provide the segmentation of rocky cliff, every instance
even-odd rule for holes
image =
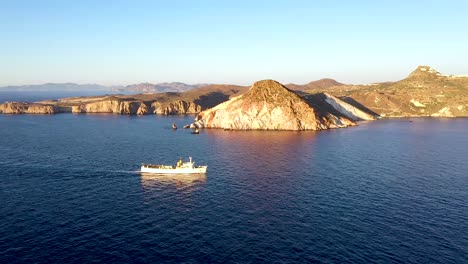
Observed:
[[[39,104],[35,103],[31,103],[11,102],[7,102],[9,103],[0,104],[0,113],[7,114],[53,114],[57,112],[57,108],[52,105]]]
[[[85,103],[80,103],[82,104],[72,106],[72,112],[77,113],[105,113],[128,114],[136,114],[138,110],[143,102],[127,101],[115,99],[108,100],[104,100],[95,102]]]
[[[112,99],[110,100],[105,100],[94,102],[78,104],[72,107],[74,113],[112,113],[130,115],[137,115],[156,114],[167,115],[190,114],[196,114],[203,110],[200,106],[192,102],[188,102],[180,100],[169,102],[147,101],[140,101],[126,100]]]
[[[192,127],[205,128],[217,128],[241,130],[320,130],[334,128],[346,127],[355,125],[356,123],[342,115],[338,115],[328,112],[318,112],[314,107],[305,100],[278,82],[271,80],[265,80],[254,83],[246,93],[231,99],[215,107],[200,113]]]
[[[139,115],[154,114],[167,115],[190,114],[196,114],[202,111],[202,107],[193,102],[189,102],[181,100],[168,100],[142,101],[125,98],[121,98],[112,96],[106,97],[88,97],[66,98],[55,101],[46,101],[38,103],[29,103],[13,102],[0,104],[0,113],[7,114],[49,114],[69,112],[78,113],[110,113],[128,115]]]

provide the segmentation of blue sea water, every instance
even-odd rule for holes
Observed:
[[[364,123],[352,128],[315,132],[278,132],[203,130],[198,136],[181,129],[174,131],[169,127],[174,121],[179,127],[192,121],[192,116],[142,116],[57,114],[53,115],[0,115],[0,263],[164,263],[168,262],[201,263],[468,263],[468,119],[430,119],[386,120]],[[190,156],[198,163],[208,165],[207,175],[180,176],[141,174],[137,171],[142,162],[175,164],[177,158]]]

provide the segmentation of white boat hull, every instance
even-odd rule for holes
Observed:
[[[166,174],[197,174],[206,173],[207,167],[208,166],[195,166],[195,164],[192,159],[192,157],[189,157],[189,161],[188,162],[184,162],[180,158],[176,166],[165,165],[143,164],[142,164],[141,168],[141,172],[151,173]]]
[[[151,168],[153,167],[143,165],[142,167],[141,165],[141,172],[151,173],[168,174],[195,174],[206,173],[207,167],[208,166],[201,166],[193,168]]]

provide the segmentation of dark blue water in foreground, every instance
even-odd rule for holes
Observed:
[[[152,263],[175,262],[198,263],[293,263],[468,263],[468,119],[441,119],[385,120],[362,124],[354,128],[317,132],[240,132],[204,129],[199,135],[192,135],[186,130],[171,131],[170,124],[174,122],[181,126],[191,121],[193,117],[178,117],[58,114],[54,115],[0,115],[0,263]],[[142,175],[137,172],[141,162],[158,162],[175,164],[177,157],[193,156],[196,162],[209,165],[207,176],[162,176]]]

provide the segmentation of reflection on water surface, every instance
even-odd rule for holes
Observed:
[[[146,190],[157,189],[166,186],[174,185],[178,189],[192,187],[200,185],[204,185],[207,179],[206,174],[163,174],[147,173],[141,172],[141,184],[143,189]]]

